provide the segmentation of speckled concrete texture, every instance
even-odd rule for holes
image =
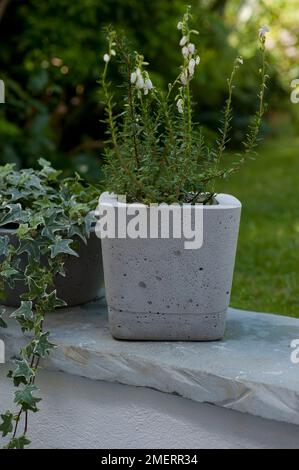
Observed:
[[[73,306],[80,305],[95,299],[104,282],[101,247],[101,240],[97,237],[93,231],[86,245],[78,238],[79,245],[76,251],[80,257],[68,256],[65,263],[66,277],[58,276],[55,283],[58,297],[66,301],[68,306]],[[7,306],[18,307],[20,304],[20,295],[26,291],[23,282],[16,282],[15,289],[6,289],[6,297],[4,302]],[[12,238],[14,237],[14,230],[6,229],[0,229],[0,236],[7,235]],[[21,266],[25,267],[27,262],[25,255],[21,258]]]
[[[238,235],[241,207],[240,202],[232,196],[221,194],[217,196],[218,205],[203,206],[203,246],[199,249],[184,249],[184,239],[154,239],[106,238],[102,240],[103,259],[109,316],[110,329],[113,336],[119,339],[142,340],[217,340],[222,338],[225,330],[225,315],[229,305]],[[100,203],[104,208],[110,205],[119,206],[116,197],[105,194],[100,197]]]

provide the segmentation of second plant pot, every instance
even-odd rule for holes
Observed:
[[[81,239],[77,238],[78,246],[76,249],[79,257],[67,255],[65,265],[66,277],[57,276],[55,283],[58,297],[66,302],[68,307],[79,305],[93,300],[97,297],[98,293],[104,282],[103,275],[101,245],[101,241],[95,234],[93,229],[86,245]],[[17,281],[13,290],[7,287],[5,291],[5,298],[3,302],[6,306],[18,307],[21,301],[20,297],[26,290],[23,282]],[[0,235],[9,237],[12,244],[17,243],[15,233],[15,229],[5,228],[0,228]],[[26,255],[21,255],[20,260],[20,268],[25,267],[27,262]]]
[[[130,340],[180,340],[193,341],[216,340],[223,338],[225,327],[225,318],[230,299],[241,210],[241,204],[235,197],[219,193],[216,205],[203,205],[203,243],[200,249],[185,249],[184,239],[120,238],[103,238],[102,244],[104,271],[109,317],[110,331],[115,338]],[[99,200],[103,209],[111,207],[118,208],[120,204],[115,196],[104,193]],[[138,204],[133,205],[138,209]]]

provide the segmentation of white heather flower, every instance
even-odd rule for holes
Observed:
[[[143,75],[140,75],[137,77],[136,86],[138,89],[143,89],[144,87],[144,80],[142,76]]]
[[[244,62],[242,57],[238,57],[237,59],[237,63],[241,64],[242,66]]]
[[[138,68],[137,67],[136,72],[137,77],[141,77],[142,76],[140,68]]]
[[[187,36],[183,36],[180,41],[179,45],[182,47],[186,45],[185,44],[188,42],[188,38]]]
[[[177,25],[177,29],[180,30],[182,30],[183,24],[180,20]]]
[[[197,66],[198,64],[199,66],[199,64],[201,60],[199,56],[197,56],[195,60]]]
[[[182,72],[180,76],[181,82],[183,85],[186,85],[188,80],[188,77],[187,70],[185,70],[183,71]]]
[[[111,51],[111,55],[114,56],[116,56],[116,52],[113,48]]]
[[[194,75],[194,71],[196,63],[194,59],[192,59],[194,58],[190,59],[188,66],[188,68],[190,76],[193,76]]]
[[[193,55],[195,51],[195,45],[193,43],[189,43],[188,48],[189,51],[191,55]]]
[[[268,26],[266,25],[262,26],[259,30],[259,34],[260,38],[265,38],[266,34],[270,32],[270,30]]]
[[[148,78],[147,78],[145,82],[145,86],[147,90],[152,90],[154,87],[151,80]]]
[[[187,58],[189,55],[189,51],[188,47],[184,46],[182,49],[182,53],[185,58]]]
[[[147,87],[145,85],[144,87],[144,95],[148,95],[149,91]]]
[[[136,84],[135,83],[137,79],[137,74],[136,72],[132,72],[131,75],[131,79],[130,79],[132,84]]]
[[[183,109],[184,104],[183,99],[179,99],[177,102],[178,113],[179,112],[181,114],[183,114],[184,110]]]
[[[110,61],[110,57],[109,54],[105,53],[107,54],[104,54],[103,58],[104,62],[108,63]]]

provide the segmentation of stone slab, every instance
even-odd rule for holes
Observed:
[[[48,314],[44,326],[51,331],[51,339],[58,347],[42,365],[46,369],[57,370],[91,379],[151,388],[167,393],[178,395],[195,401],[212,404],[267,418],[299,425],[299,364],[293,364],[290,357],[292,352],[291,342],[299,337],[299,320],[294,318],[229,309],[227,317],[227,325],[224,340],[217,342],[161,342],[121,341],[113,339],[109,332],[107,320],[107,310],[103,298],[89,304]],[[9,328],[0,332],[5,342],[7,360],[16,355],[24,341],[22,334],[14,322],[9,322]]]

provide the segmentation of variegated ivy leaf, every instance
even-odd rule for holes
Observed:
[[[88,235],[90,234],[92,227],[96,222],[96,218],[95,213],[96,212],[92,211],[88,213],[85,218],[85,229]]]
[[[41,358],[45,358],[46,356],[50,354],[51,349],[55,348],[54,344],[49,342],[48,339],[50,332],[45,332],[47,333],[41,333],[34,339],[33,343],[34,347],[33,348],[33,354]]]
[[[11,440],[8,445],[3,448],[7,449],[25,449],[23,448],[31,443],[31,442],[25,435],[19,436],[21,437],[11,439]]]
[[[19,280],[23,280],[23,274],[17,270],[12,267],[6,266],[4,264],[3,268],[0,273],[0,276],[8,282],[10,286],[11,281]]]
[[[25,358],[21,359],[23,360],[16,360],[16,364],[17,366],[15,370],[11,373],[10,377],[12,377],[14,381],[14,385],[18,387],[21,383],[26,384],[28,384],[33,377],[35,376],[35,372],[34,371],[29,365]]]
[[[4,307],[0,307],[0,328],[7,328],[7,324],[4,320],[3,317],[6,311]]]
[[[0,226],[9,225],[7,224],[16,223],[18,224],[22,222],[25,223],[28,221],[29,217],[29,213],[26,211],[22,210],[22,206],[18,203],[19,204],[9,204],[5,206],[5,209],[8,209],[8,212],[1,214],[0,219]]]
[[[16,232],[17,235],[19,239],[28,238],[30,231],[31,230],[28,224],[28,223],[26,224],[20,224]]]
[[[14,401],[15,403],[23,408],[23,410],[30,410],[33,412],[37,412],[38,410],[37,405],[41,400],[41,398],[38,398],[33,395],[34,392],[38,390],[36,386],[31,384],[23,386],[23,389],[19,390],[15,392],[15,397]]]
[[[39,158],[38,160],[38,164],[40,165],[42,169],[51,167],[51,163],[47,160],[43,158]]]
[[[42,226],[46,223],[45,222],[43,215],[40,213],[32,213],[30,217],[30,224],[31,228],[36,229],[40,226]]]
[[[87,239],[84,233],[84,229],[78,225],[76,224],[72,224],[69,230],[68,236],[72,238],[75,236],[77,236],[82,239],[82,240],[86,245],[87,243]]]
[[[0,177],[4,179],[6,177],[11,173],[14,171],[15,165],[16,164],[5,164],[7,165],[0,166]]]
[[[33,311],[33,306],[32,301],[22,301],[20,307],[15,311],[11,314],[11,318],[15,318],[17,320],[21,327],[23,331],[30,330],[34,327],[35,321],[34,322],[35,319]]]
[[[13,414],[9,411],[7,411],[3,414],[1,414],[1,419],[2,421],[0,425],[0,432],[2,433],[2,437],[4,437],[9,434],[13,431],[13,426],[14,418]]]
[[[16,254],[20,255],[24,253],[26,253],[32,258],[36,261],[40,261],[40,247],[38,241],[33,239],[24,239],[20,241],[19,247]]]
[[[8,254],[9,241],[9,237],[6,235],[4,236],[0,236],[0,256],[7,256]]]
[[[69,255],[78,257],[79,256],[70,246],[73,242],[74,241],[70,239],[66,239],[56,238],[54,245],[50,245],[51,254],[51,258],[54,258],[60,254],[69,254]]]
[[[42,176],[47,177],[45,178],[49,181],[53,181],[57,180],[58,176],[63,172],[59,170],[56,170],[52,167],[50,162],[49,162],[43,158],[41,158],[38,160],[38,164],[42,167],[41,172],[40,172]]]
[[[56,290],[55,290],[49,294],[45,294],[42,298],[42,302],[43,300],[45,310],[50,311],[48,312],[53,311],[57,308],[59,308],[67,306],[66,302],[63,300],[58,298]]]
[[[43,235],[42,236],[54,241],[55,239],[55,232],[59,231],[62,232],[67,232],[68,228],[69,228],[70,222],[68,218],[62,214],[61,213],[61,209],[59,210],[53,209],[52,208],[53,212],[48,218],[46,214],[44,218],[45,220],[45,225],[41,233]]]

